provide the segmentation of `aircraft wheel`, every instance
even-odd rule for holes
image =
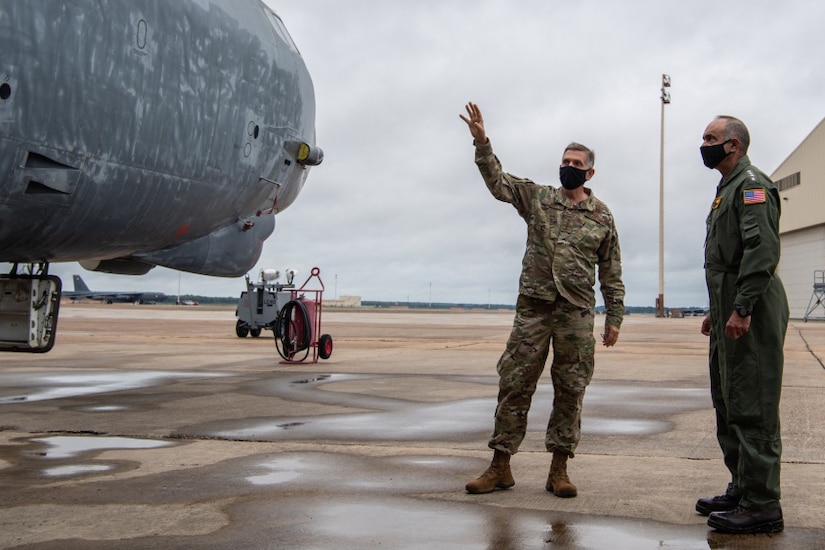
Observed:
[[[255,329],[250,329],[250,335],[255,338],[257,338],[260,336],[262,329],[260,328],[253,328]]]
[[[247,324],[240,320],[238,320],[236,324],[236,335],[240,338],[245,338],[249,333],[249,328]]]
[[[333,349],[333,342],[332,337],[328,334],[324,334],[320,336],[318,344],[319,356],[322,359],[327,359],[331,356]]]

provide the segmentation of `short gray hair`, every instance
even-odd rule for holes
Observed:
[[[570,142],[572,143],[568,144],[564,151],[572,150],[577,151],[585,152],[588,163],[590,168],[593,168],[595,161],[595,152],[589,148],[579,143],[575,142]]]
[[[746,154],[748,152],[750,141],[749,132],[745,124],[739,119],[735,117],[727,115],[720,115],[715,118],[726,121],[724,140],[735,138],[741,142],[742,152]]]

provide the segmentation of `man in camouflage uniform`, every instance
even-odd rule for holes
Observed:
[[[517,452],[526,432],[528,411],[552,343],[553,353],[551,373],[554,390],[553,408],[546,432],[545,446],[554,455],[545,489],[561,497],[576,497],[577,487],[569,481],[566,461],[573,456],[580,437],[581,410],[585,390],[593,375],[595,341],[594,320],[596,265],[607,314],[602,344],[612,347],[617,341],[624,310],[619,241],[612,214],[583,184],[593,176],[594,153],[582,145],[571,143],[564,152],[560,170],[561,187],[544,186],[504,172],[487,137],[480,109],[472,102],[466,106],[468,116],[460,116],[468,125],[476,148],[475,161],[490,192],[499,200],[513,204],[528,226],[527,246],[523,261],[514,324],[506,348],[497,365],[500,381],[493,435],[487,445],[495,451],[491,465],[479,478],[467,484],[466,490],[474,495],[514,486],[509,464],[510,456]]]
[[[702,333],[710,336],[709,363],[712,401],[716,410],[717,438],[732,479],[724,494],[697,500],[696,511],[709,516],[708,524],[717,530],[730,533],[758,533],[783,531],[784,525],[780,503],[780,467],[781,449],[779,407],[783,368],[783,345],[789,317],[788,303],[783,286],[775,271],[780,259],[779,219],[780,203],[778,192],[769,178],[751,163],[747,155],[750,140],[748,130],[740,119],[720,115],[707,126],[700,151],[705,165],[720,172],[722,176],[707,222],[705,249],[705,270],[711,310],[702,323]]]

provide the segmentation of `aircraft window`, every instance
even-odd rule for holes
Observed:
[[[275,30],[277,35],[292,49],[298,53],[298,49],[278,15],[266,7],[267,15]]]

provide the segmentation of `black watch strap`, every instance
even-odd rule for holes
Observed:
[[[743,317],[747,317],[751,315],[751,311],[749,310],[744,306],[738,304],[734,304],[734,309],[739,315]]]

